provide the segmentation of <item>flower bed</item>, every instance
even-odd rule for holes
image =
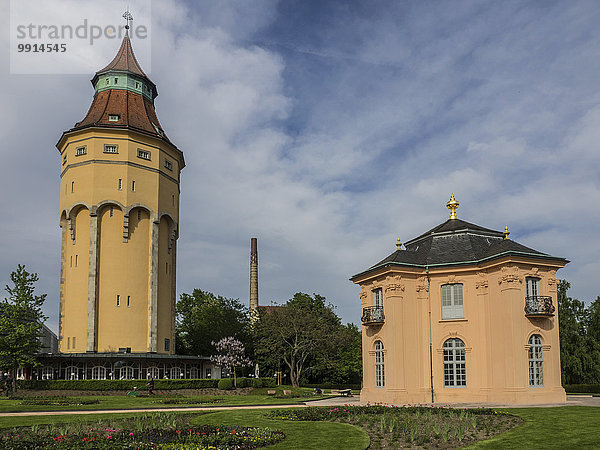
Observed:
[[[486,408],[476,409],[458,409],[416,405],[412,406],[395,407],[378,404],[365,406],[321,407],[313,407],[289,410],[276,410],[266,414],[269,418],[281,420],[326,421],[346,422],[363,428],[370,435],[372,448],[390,448],[422,446],[447,448],[464,446],[509,430],[523,421],[518,417]]]
[[[191,445],[195,448],[228,449],[251,449],[271,445],[285,438],[285,433],[266,428],[248,427],[214,426],[210,425],[192,426],[188,423],[190,416],[160,413],[142,415],[135,418],[123,419],[117,422],[102,421],[93,423],[78,423],[41,427],[35,426],[18,429],[0,435],[0,449],[33,449],[44,448],[67,449],[92,448],[97,449],[128,448],[143,449],[166,448],[187,448]]]

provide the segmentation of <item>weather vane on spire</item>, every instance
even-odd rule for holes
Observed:
[[[127,23],[125,28],[127,29],[125,30],[129,30],[130,27],[129,24],[132,20],[133,22],[133,17],[128,8],[127,9],[122,16],[126,21]]]

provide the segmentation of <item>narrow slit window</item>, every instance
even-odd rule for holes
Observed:
[[[116,295],[116,306],[119,307],[120,305],[120,295]]]
[[[173,193],[172,198],[172,206],[175,206],[175,197]]]
[[[70,256],[70,267],[73,267],[73,256]]]
[[[127,296],[127,307],[130,307],[130,296]]]
[[[110,217],[113,217],[114,211],[112,205],[110,208],[110,213],[109,211]]]
[[[166,274],[168,274],[168,261],[166,264]]]
[[[106,86],[110,85],[109,84],[109,78],[107,78],[106,81]]]
[[[75,267],[78,267],[78,256],[76,253],[75,258]]]
[[[170,351],[170,339],[166,338],[164,340],[164,350],[166,351]]]
[[[64,166],[67,162],[67,154],[65,153],[63,157],[63,161],[62,163]]]
[[[135,192],[135,182],[133,179],[132,184],[132,192]]]
[[[75,189],[75,183],[76,182],[72,181],[71,186],[71,193],[74,193]]]
[[[70,337],[67,337],[67,349],[70,349]]]
[[[137,217],[138,221],[141,220],[141,210],[138,209],[137,213]]]
[[[118,84],[118,78],[114,78],[114,84]]]
[[[76,347],[76,339],[75,335],[72,339],[72,348],[75,349]]]
[[[118,180],[118,190],[122,190],[122,180],[120,177]]]
[[[173,170],[173,166],[172,162],[166,159],[165,159],[164,163],[164,167],[169,170],[171,171]]]

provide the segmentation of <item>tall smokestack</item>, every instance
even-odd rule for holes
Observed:
[[[250,267],[250,308],[251,318],[252,316],[256,317],[258,310],[258,257],[257,242],[257,238],[251,238],[251,244]]]

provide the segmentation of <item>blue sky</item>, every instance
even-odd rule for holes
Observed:
[[[385,1],[153,1],[151,77],[158,87],[157,112],[168,135],[185,153],[187,165],[182,174],[181,217],[178,256],[178,293],[198,288],[247,301],[249,237],[259,237],[260,303],[283,302],[298,291],[320,293],[334,304],[344,321],[360,323],[358,289],[348,279],[394,251],[397,237],[406,241],[448,219],[445,203],[453,192],[461,204],[457,214],[464,220],[501,231],[508,224],[513,239],[525,245],[572,261],[558,276],[572,283],[570,295],[590,302],[600,294],[595,278],[599,272],[600,136],[600,30],[600,6],[597,2]],[[58,226],[59,153],[53,147],[61,133],[83,117],[94,94],[88,80],[94,75],[10,75],[7,51],[0,59],[0,110],[3,164],[0,175],[2,198],[0,280],[5,280],[19,261],[40,274],[39,290],[49,293],[46,309],[51,327],[57,323],[60,232]],[[75,6],[64,12],[76,21],[82,13]],[[109,61],[98,55],[97,70]]]

